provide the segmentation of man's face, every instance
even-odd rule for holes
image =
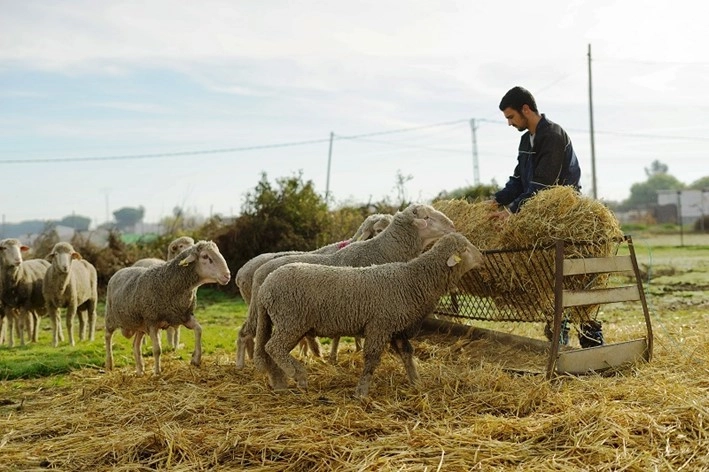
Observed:
[[[520,132],[528,130],[528,120],[523,114],[518,111],[509,107],[502,111],[504,115],[507,120],[509,126],[513,126],[519,130]]]

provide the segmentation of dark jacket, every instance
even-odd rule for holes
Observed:
[[[537,126],[533,146],[530,141],[530,132],[528,131],[521,137],[518,153],[518,162],[513,174],[504,187],[493,196],[500,205],[509,205],[510,211],[517,212],[524,201],[531,197],[537,192],[549,186],[558,185],[573,185],[578,191],[581,172],[570,138],[564,130],[558,124],[548,121],[543,113],[542,117]]]

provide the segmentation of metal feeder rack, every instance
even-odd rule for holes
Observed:
[[[628,234],[615,242],[615,254],[622,245],[627,245],[629,255],[615,255],[604,257],[584,256],[584,244],[560,241],[545,247],[505,250],[482,250],[485,260],[482,267],[468,272],[459,282],[456,290],[441,299],[435,312],[438,318],[445,318],[493,321],[545,322],[552,340],[558,342],[548,342],[512,335],[516,341],[543,348],[548,354],[546,373],[548,379],[557,374],[579,374],[599,372],[642,360],[651,361],[653,345],[652,328],[632,239]],[[569,348],[561,341],[566,323],[593,323],[601,305],[626,301],[640,301],[645,319],[646,334],[643,338],[604,345],[601,340],[594,347]],[[612,273],[631,273],[635,281],[633,285],[608,287],[608,279]],[[451,331],[462,332],[460,323],[447,323]],[[509,334],[491,336],[503,341],[510,338]]]

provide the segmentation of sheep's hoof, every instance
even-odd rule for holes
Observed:
[[[307,380],[299,380],[297,383],[298,390],[299,389],[303,391],[307,391],[308,387],[307,386]]]

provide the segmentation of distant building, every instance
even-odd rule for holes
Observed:
[[[709,189],[699,190],[658,190],[658,206],[663,209],[656,220],[660,223],[677,223],[680,215],[682,224],[690,224],[706,215],[709,215]]]

